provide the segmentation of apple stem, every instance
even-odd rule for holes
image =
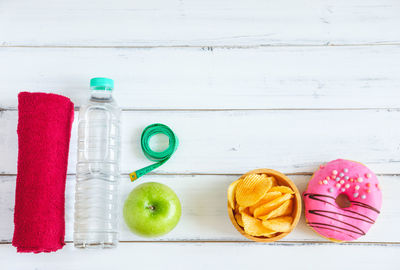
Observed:
[[[154,210],[155,208],[155,207],[151,205],[147,207],[151,210]]]

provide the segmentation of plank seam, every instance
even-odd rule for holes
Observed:
[[[162,173],[152,172],[145,175],[160,176],[240,176],[243,174],[237,173]],[[288,173],[282,172],[286,175],[291,176],[309,176],[313,175],[313,172],[304,172],[292,173]],[[374,175],[385,177],[400,177],[400,174],[396,173],[377,173]],[[0,174],[0,177],[16,177],[17,175],[18,174],[8,173],[2,173],[4,174]],[[77,174],[75,173],[67,173],[67,176],[74,176]],[[129,173],[120,173],[121,176],[129,176]]]
[[[369,108],[252,108],[242,109],[232,108],[218,109],[214,108],[206,109],[189,109],[167,108],[169,109],[157,108],[154,109],[150,108],[142,108],[138,109],[132,108],[122,108],[121,110],[124,112],[145,112],[149,111],[154,112],[224,112],[247,111],[379,111],[398,112],[400,111],[400,107],[373,107]],[[18,109],[14,107],[0,107],[0,113],[7,112],[18,111]],[[78,105],[74,109],[77,113],[80,107]]]
[[[335,243],[328,241],[279,241],[271,243],[262,243],[250,241],[232,240],[233,241],[227,240],[167,240],[143,241],[137,240],[139,241],[119,241],[119,243],[128,244],[152,244],[156,243],[160,244],[177,243],[197,244],[200,243],[214,244],[223,243],[230,244],[228,243],[237,244],[260,245],[286,246],[291,245],[336,245],[359,246],[400,246],[400,242],[355,242]],[[8,241],[6,242],[0,242],[0,245],[11,245],[13,242]],[[73,244],[73,241],[65,241],[66,244]]]
[[[361,43],[352,43],[344,44],[327,42],[319,44],[306,44],[308,43],[300,44],[265,44],[243,45],[209,45],[205,44],[201,45],[188,45],[184,44],[170,45],[34,45],[12,44],[8,44],[4,41],[0,43],[0,47],[7,48],[43,48],[86,49],[102,49],[115,48],[119,49],[123,48],[130,49],[146,49],[169,48],[177,49],[193,48],[200,49],[208,51],[212,51],[215,49],[248,49],[276,47],[280,48],[283,47],[351,47],[356,47],[379,46],[395,46],[400,45],[400,42],[396,41],[392,42],[383,42]]]

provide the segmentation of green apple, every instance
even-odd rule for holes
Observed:
[[[143,183],[132,190],[125,202],[123,212],[125,222],[131,231],[141,236],[150,237],[155,237],[163,235],[171,231],[178,224],[181,214],[181,205],[179,199],[173,190],[164,184],[153,182]]]

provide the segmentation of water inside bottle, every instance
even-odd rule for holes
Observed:
[[[107,248],[116,246],[118,242],[118,231],[119,209],[118,191],[119,173],[119,120],[120,110],[112,99],[111,91],[107,90],[99,91],[92,91],[91,98],[87,105],[81,107],[79,114],[78,135],[78,154],[76,178],[75,209],[74,234],[74,245],[79,248],[96,247],[100,247]]]

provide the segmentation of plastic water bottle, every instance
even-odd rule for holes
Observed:
[[[74,236],[74,245],[79,248],[96,247],[108,248],[117,246],[118,240],[118,233],[119,205],[118,194],[119,170],[120,135],[120,110],[112,97],[114,85],[113,80],[105,78],[94,78],[90,80],[91,96],[89,102],[80,108],[78,130],[78,152],[76,178],[75,211]]]

